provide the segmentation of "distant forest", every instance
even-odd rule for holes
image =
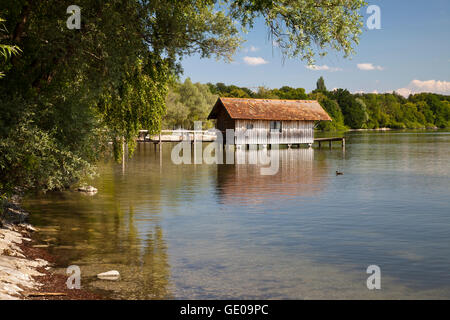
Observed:
[[[203,120],[206,128],[213,126],[206,119],[215,101],[219,97],[303,100],[317,100],[332,118],[333,122],[323,122],[319,124],[318,129],[326,131],[338,131],[352,129],[366,129],[389,128],[395,129],[444,128],[450,127],[450,96],[428,93],[413,94],[406,98],[394,92],[390,93],[376,94],[372,93],[364,94],[359,93],[353,94],[345,89],[340,89],[328,91],[322,77],[316,82],[316,89],[309,93],[303,88],[295,88],[284,86],[278,89],[269,89],[261,86],[256,92],[247,88],[219,83],[214,84],[210,83],[205,84],[193,83],[189,78],[183,83],[176,83],[170,90],[166,100],[167,114],[163,122],[165,128],[192,128],[194,121]]]

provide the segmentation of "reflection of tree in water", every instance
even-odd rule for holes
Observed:
[[[328,170],[322,161],[314,161],[314,149],[299,149],[283,149],[279,150],[279,168],[275,175],[262,175],[260,171],[262,167],[269,167],[269,165],[262,165],[257,159],[261,159],[261,153],[273,151],[274,150],[236,150],[235,160],[237,164],[233,165],[221,165],[218,167],[217,192],[222,202],[230,202],[237,201],[257,203],[272,199],[273,200],[280,200],[284,198],[303,196],[310,196],[322,191],[324,183],[323,179]]]
[[[72,192],[45,195],[40,199],[30,201],[28,209],[35,214],[32,223],[42,228],[40,234],[43,242],[50,244],[49,248],[57,259],[58,266],[64,268],[74,263],[81,267],[84,285],[92,289],[109,290],[113,298],[142,299],[153,299],[170,298],[170,266],[168,262],[167,248],[158,215],[160,191],[155,189],[161,185],[156,182],[151,190],[140,192],[138,185],[144,183],[143,178],[131,178],[126,182],[115,172],[98,182],[102,192],[92,198],[78,193]],[[96,274],[110,270],[118,270],[121,274],[121,281],[103,281],[96,279]]]
[[[155,298],[169,298],[171,294],[169,289],[170,273],[170,266],[168,262],[167,246],[163,238],[163,234],[162,229],[158,226],[156,226],[154,231],[153,238],[149,238],[146,242],[145,248],[145,252],[142,258],[143,285],[146,289],[146,292],[150,293]],[[151,298],[149,295],[147,298]]]
[[[134,193],[135,197],[130,195],[127,199],[129,206],[128,210],[122,208],[118,195],[113,194],[114,201],[108,201],[105,205],[110,207],[109,212],[114,214],[105,215],[103,222],[97,225],[101,230],[102,235],[95,243],[95,253],[91,256],[86,256],[81,260],[86,262],[92,267],[96,266],[93,257],[98,257],[98,261],[102,264],[111,264],[111,268],[117,268],[121,273],[121,282],[109,282],[95,281],[92,285],[97,288],[113,291],[113,297],[132,299],[156,299],[171,298],[170,287],[170,266],[168,262],[167,246],[163,236],[163,231],[159,223],[159,217],[151,215],[143,221],[136,221],[135,205],[142,210],[142,194]]]

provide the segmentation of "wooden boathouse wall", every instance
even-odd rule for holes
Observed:
[[[281,132],[270,129],[270,121],[264,120],[235,120],[235,144],[240,145],[249,145],[292,144],[312,144],[314,141],[314,121],[281,121]],[[246,129],[252,126],[252,129]]]
[[[224,139],[225,135],[226,129],[235,129],[235,120],[231,118],[231,117],[228,113],[225,108],[220,108],[218,112],[218,114],[216,122],[216,128],[222,132]]]

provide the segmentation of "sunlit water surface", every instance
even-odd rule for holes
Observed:
[[[257,165],[175,165],[170,160],[171,145],[164,144],[161,154],[151,143],[139,144],[133,158],[127,161],[125,167],[110,162],[99,164],[99,177],[91,183],[100,190],[94,197],[71,191],[30,196],[24,204],[32,213],[31,222],[41,229],[38,239],[56,256],[61,273],[70,265],[80,265],[82,273],[82,287],[100,292],[109,298],[130,299],[191,298],[308,299],[450,298],[450,134],[446,132],[354,132],[346,134],[347,146],[345,153],[336,142],[333,148],[280,150],[280,168],[275,176],[262,176]],[[368,265],[378,265],[381,269],[381,290],[367,290]],[[115,282],[96,279],[96,274],[113,269],[120,271],[121,279]],[[250,150],[238,155],[247,160],[253,156]],[[336,176],[335,170],[344,171],[344,176]]]

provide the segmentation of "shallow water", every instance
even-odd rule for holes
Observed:
[[[135,155],[124,167],[108,162],[99,165],[100,176],[92,183],[100,191],[93,197],[71,191],[27,197],[25,205],[32,213],[31,222],[42,229],[40,239],[58,259],[58,266],[62,268],[75,264],[82,268],[82,287],[100,291],[112,298],[146,299],[185,298],[311,299],[450,298],[450,133],[417,131],[413,132],[346,132],[347,147],[344,153],[337,142],[332,148],[280,150],[280,163],[278,173],[272,176],[260,175],[260,166],[251,164],[195,165],[175,165],[170,160],[171,145],[165,143],[161,153],[148,143],[139,144]],[[367,290],[368,265],[378,265],[381,270],[381,290]],[[96,280],[95,274],[113,269],[120,271],[122,280],[115,282]],[[235,156],[248,160],[254,156],[254,151],[243,151]],[[336,176],[335,170],[344,171],[344,176]]]

